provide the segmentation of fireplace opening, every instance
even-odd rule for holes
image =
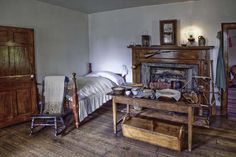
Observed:
[[[142,63],[141,70],[141,80],[144,85],[152,89],[158,90],[161,89],[168,89],[166,88],[180,90],[184,87],[186,88],[184,89],[192,89],[195,87],[195,83],[192,81],[192,77],[197,75],[198,73],[198,69],[197,65],[187,64],[176,64],[156,63]]]
[[[149,87],[152,89],[164,89],[168,88],[173,89],[181,89],[191,78],[192,77],[188,75],[191,73],[191,69],[181,68],[174,68],[156,67],[151,67],[150,70],[150,80]]]

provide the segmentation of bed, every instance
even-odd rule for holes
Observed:
[[[71,102],[71,106],[73,111],[75,121],[75,125],[77,129],[78,128],[81,121],[82,121],[90,114],[100,107],[105,103],[110,100],[111,100],[111,96],[110,96],[106,94],[112,91],[112,87],[118,86],[124,83],[125,81],[124,77],[114,73],[105,71],[101,71],[99,72],[93,72],[83,77],[80,77],[76,78],[76,74],[74,72],[71,84],[71,89],[69,92],[68,97]]]

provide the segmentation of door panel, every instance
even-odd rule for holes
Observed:
[[[14,93],[11,91],[0,91],[0,122],[6,120],[13,118],[14,112],[13,106],[15,102]]]
[[[20,115],[30,113],[32,112],[31,99],[32,101],[31,93],[31,89],[29,88],[24,88],[26,89],[21,89],[17,90],[17,115]]]
[[[9,41],[9,37],[7,29],[2,28],[2,30],[0,27],[0,42],[5,42]]]
[[[0,77],[3,76],[9,76],[10,74],[9,67],[10,69],[10,64],[9,59],[10,61],[9,57],[8,48],[7,46],[0,46]],[[1,33],[0,35],[1,37]]]
[[[31,33],[27,31],[20,31],[16,32],[13,32],[13,39],[15,40],[12,40],[16,43],[27,44],[32,44],[33,43],[32,40]]]
[[[8,47],[9,59],[9,66],[8,70],[10,74],[10,76],[15,76],[16,75],[15,68],[15,51],[14,47]]]
[[[14,65],[15,75],[22,75],[31,74],[30,56],[30,53],[27,47],[12,47],[13,50],[12,51],[14,54]]]

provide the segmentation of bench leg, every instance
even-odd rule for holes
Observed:
[[[34,127],[34,123],[35,119],[33,118],[32,118],[30,131],[30,137],[32,135]]]
[[[193,112],[193,108],[192,107],[188,107],[188,149],[191,153],[192,149],[192,131],[193,125],[192,127],[193,123],[194,116]]]
[[[63,117],[60,117],[60,120],[63,126],[64,129],[66,126],[65,122],[64,121]]]
[[[60,117],[60,120],[63,126],[61,131],[60,132],[60,133],[64,133],[67,127],[67,126],[63,118],[64,117]]]
[[[116,103],[113,97],[112,101],[113,115],[113,130],[114,134],[117,134],[117,108]]]
[[[58,129],[57,122],[57,118],[55,116],[54,120],[54,124],[55,132],[55,136],[59,135],[58,134]]]

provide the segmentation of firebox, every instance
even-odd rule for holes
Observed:
[[[142,63],[141,66],[141,81],[145,86],[150,88],[153,89],[167,89],[165,88],[180,90],[184,87],[186,89],[192,89],[196,86],[194,81],[192,81],[192,77],[198,75],[198,66],[193,64],[176,64],[170,63],[172,64],[164,63]]]

